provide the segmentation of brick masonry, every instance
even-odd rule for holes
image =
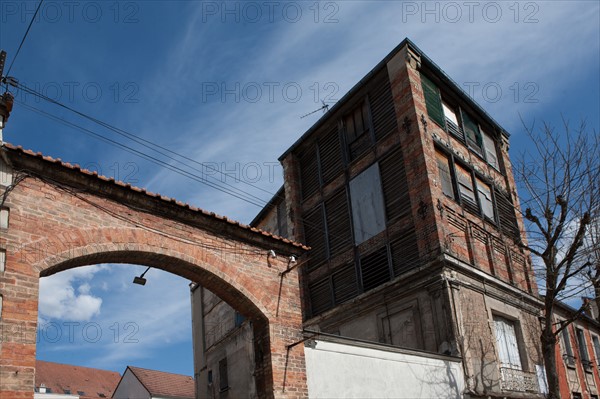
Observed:
[[[171,272],[200,284],[214,292],[253,322],[255,336],[262,355],[257,364],[257,386],[261,398],[307,398],[303,345],[297,345],[288,351],[288,346],[302,339],[302,318],[297,270],[281,275],[288,265],[287,255],[302,255],[305,249],[300,245],[157,195],[97,176],[73,166],[7,145],[1,148],[3,170],[11,170],[12,180],[0,187],[2,193],[9,191],[3,206],[9,213],[8,227],[1,230],[0,247],[6,255],[5,269],[0,274],[0,293],[3,305],[0,323],[0,399],[33,399],[35,367],[39,278],[75,267],[103,263],[128,263],[150,266]],[[272,259],[267,255],[273,249],[278,256]]]

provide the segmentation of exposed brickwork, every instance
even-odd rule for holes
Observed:
[[[174,273],[198,283],[214,292],[255,323],[255,336],[259,338],[264,355],[257,367],[261,398],[301,398],[307,395],[304,367],[304,353],[301,344],[288,352],[287,346],[301,339],[302,320],[297,271],[292,271],[281,278],[280,273],[288,267],[287,255],[300,255],[302,250],[299,246],[204,212],[195,211],[175,203],[115,184],[47,160],[12,149],[3,148],[14,169],[15,176],[26,174],[25,178],[9,193],[5,205],[10,211],[9,227],[1,231],[0,248],[6,249],[6,267],[0,278],[0,292],[4,300],[1,323],[0,390],[2,398],[33,398],[39,277],[84,265],[115,262],[147,265]],[[268,258],[267,253],[272,249],[280,255],[276,258]]]

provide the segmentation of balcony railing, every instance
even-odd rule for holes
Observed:
[[[500,368],[501,376],[501,388],[508,391],[529,392],[539,392],[539,388],[537,376],[535,373],[527,372],[521,370],[508,368]]]

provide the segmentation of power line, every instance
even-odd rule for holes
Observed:
[[[11,63],[7,72],[6,76],[9,76],[11,70],[14,63],[17,58],[30,30],[37,15],[42,4],[43,0],[40,0],[40,1],[32,18],[26,31],[16,52]]]

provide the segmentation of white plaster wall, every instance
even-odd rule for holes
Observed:
[[[315,348],[305,347],[308,389],[310,398],[381,398],[440,399],[461,398],[464,387],[464,379],[461,362],[457,361],[396,352],[317,340]]]
[[[112,397],[116,399],[150,399],[150,394],[133,374],[128,368],[114,393]]]

